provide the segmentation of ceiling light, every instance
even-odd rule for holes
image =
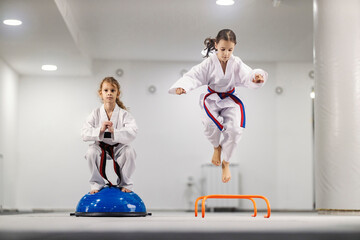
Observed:
[[[56,71],[57,70],[57,66],[55,65],[42,65],[42,70],[47,71]]]
[[[281,0],[274,0],[272,1],[273,7],[279,7],[281,3]]]
[[[217,5],[228,6],[233,5],[234,4],[234,0],[217,0],[216,3]]]
[[[3,22],[5,25],[16,26],[21,25],[22,23],[22,21],[14,19],[6,19],[8,20],[4,20]]]

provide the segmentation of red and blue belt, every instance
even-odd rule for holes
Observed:
[[[227,92],[217,92],[208,87],[208,92],[210,92],[206,94],[203,101],[205,111],[209,117],[215,124],[219,129],[221,131],[222,131],[224,127],[223,126],[213,115],[209,110],[206,105],[206,98],[213,94],[218,94],[218,96],[222,99],[229,97],[239,106],[241,115],[240,127],[245,128],[245,111],[244,106],[242,102],[238,97],[234,95],[235,89],[236,88],[234,88]]]

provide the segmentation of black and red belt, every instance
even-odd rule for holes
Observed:
[[[118,143],[114,145],[110,145],[103,142],[100,142],[99,147],[100,145],[101,151],[100,172],[101,176],[108,181],[108,185],[110,186],[114,186],[113,185],[108,179],[105,172],[106,168],[106,153],[108,153],[113,160],[113,163],[115,172],[119,178],[120,179],[121,179],[120,168],[115,159],[114,158],[114,147],[118,146],[120,144]]]

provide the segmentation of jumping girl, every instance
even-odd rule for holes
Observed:
[[[233,52],[236,44],[236,37],[234,32],[229,29],[224,29],[220,31],[215,39],[209,38],[205,39],[204,43],[206,47],[204,51],[206,59],[201,63],[195,66],[181,78],[169,89],[169,93],[181,95],[204,85],[208,85],[208,92],[201,95],[200,100],[200,104],[203,110],[203,115],[204,133],[214,148],[212,163],[217,166],[222,165],[222,181],[225,183],[231,179],[231,174],[229,168],[229,162],[233,154],[234,150],[241,138],[245,125],[245,112],[244,105],[235,92],[235,87],[260,88],[266,82],[268,74],[264,71],[260,69],[252,69],[244,63],[239,57],[233,56]],[[214,50],[216,54],[212,54]]]

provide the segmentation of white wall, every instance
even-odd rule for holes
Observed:
[[[7,209],[15,208],[16,189],[18,160],[17,155],[17,145],[18,121],[18,89],[19,77],[0,57],[0,206]]]
[[[18,194],[17,205],[19,209],[24,210],[35,208],[72,208],[88,188],[87,182],[88,176],[87,164],[83,158],[86,148],[80,137],[80,129],[89,109],[98,104],[95,97],[96,87],[89,78],[79,78],[21,77],[19,92],[20,103],[19,108],[19,130],[20,134],[19,141],[19,183],[17,188]]]
[[[182,96],[169,95],[166,90],[179,78],[181,69],[188,69],[196,63],[192,62],[145,62],[123,61],[96,61],[95,66],[95,77],[85,78],[21,77],[19,92],[19,169],[16,206],[21,209],[44,208],[75,208],[78,201],[89,189],[88,183],[89,175],[87,163],[83,157],[88,144],[81,141],[80,130],[86,117],[92,109],[100,105],[97,95],[98,84],[106,76],[114,76],[119,80],[123,91],[122,100],[135,117],[140,128],[138,136],[133,145],[138,154],[137,169],[134,176],[135,190],[143,199],[149,209],[182,209],[187,208],[185,194],[187,179],[191,175],[199,185],[201,164],[210,161],[213,149],[202,134],[201,113],[198,103],[200,93],[206,89],[201,88]],[[247,63],[251,66],[262,68],[268,71],[270,76],[269,82],[260,90],[238,89],[245,104],[247,116],[247,129],[232,161],[240,164],[240,194],[260,194],[268,197],[273,209],[297,208],[312,209],[312,191],[311,144],[307,144],[311,139],[311,128],[307,122],[311,117],[311,108],[308,89],[302,81],[312,67],[309,63],[280,64],[272,63]],[[277,96],[273,90],[279,84],[283,84],[285,90],[283,95]],[[124,76],[120,78],[115,76],[115,71],[118,67],[124,69]],[[153,94],[148,92],[149,85],[154,85],[158,90]],[[297,135],[287,135],[282,132],[288,132]],[[244,209],[251,206],[243,204]],[[259,208],[265,207],[259,203]]]
[[[313,208],[314,200],[314,184],[313,161],[313,133],[312,126],[313,122],[312,109],[312,101],[310,97],[310,93],[314,84],[314,80],[310,78],[308,74],[313,68],[312,63],[279,63],[277,66],[277,85],[283,87],[283,93],[276,97],[276,119],[277,147],[277,186],[279,190],[277,197],[279,209],[293,209],[304,210]]]

